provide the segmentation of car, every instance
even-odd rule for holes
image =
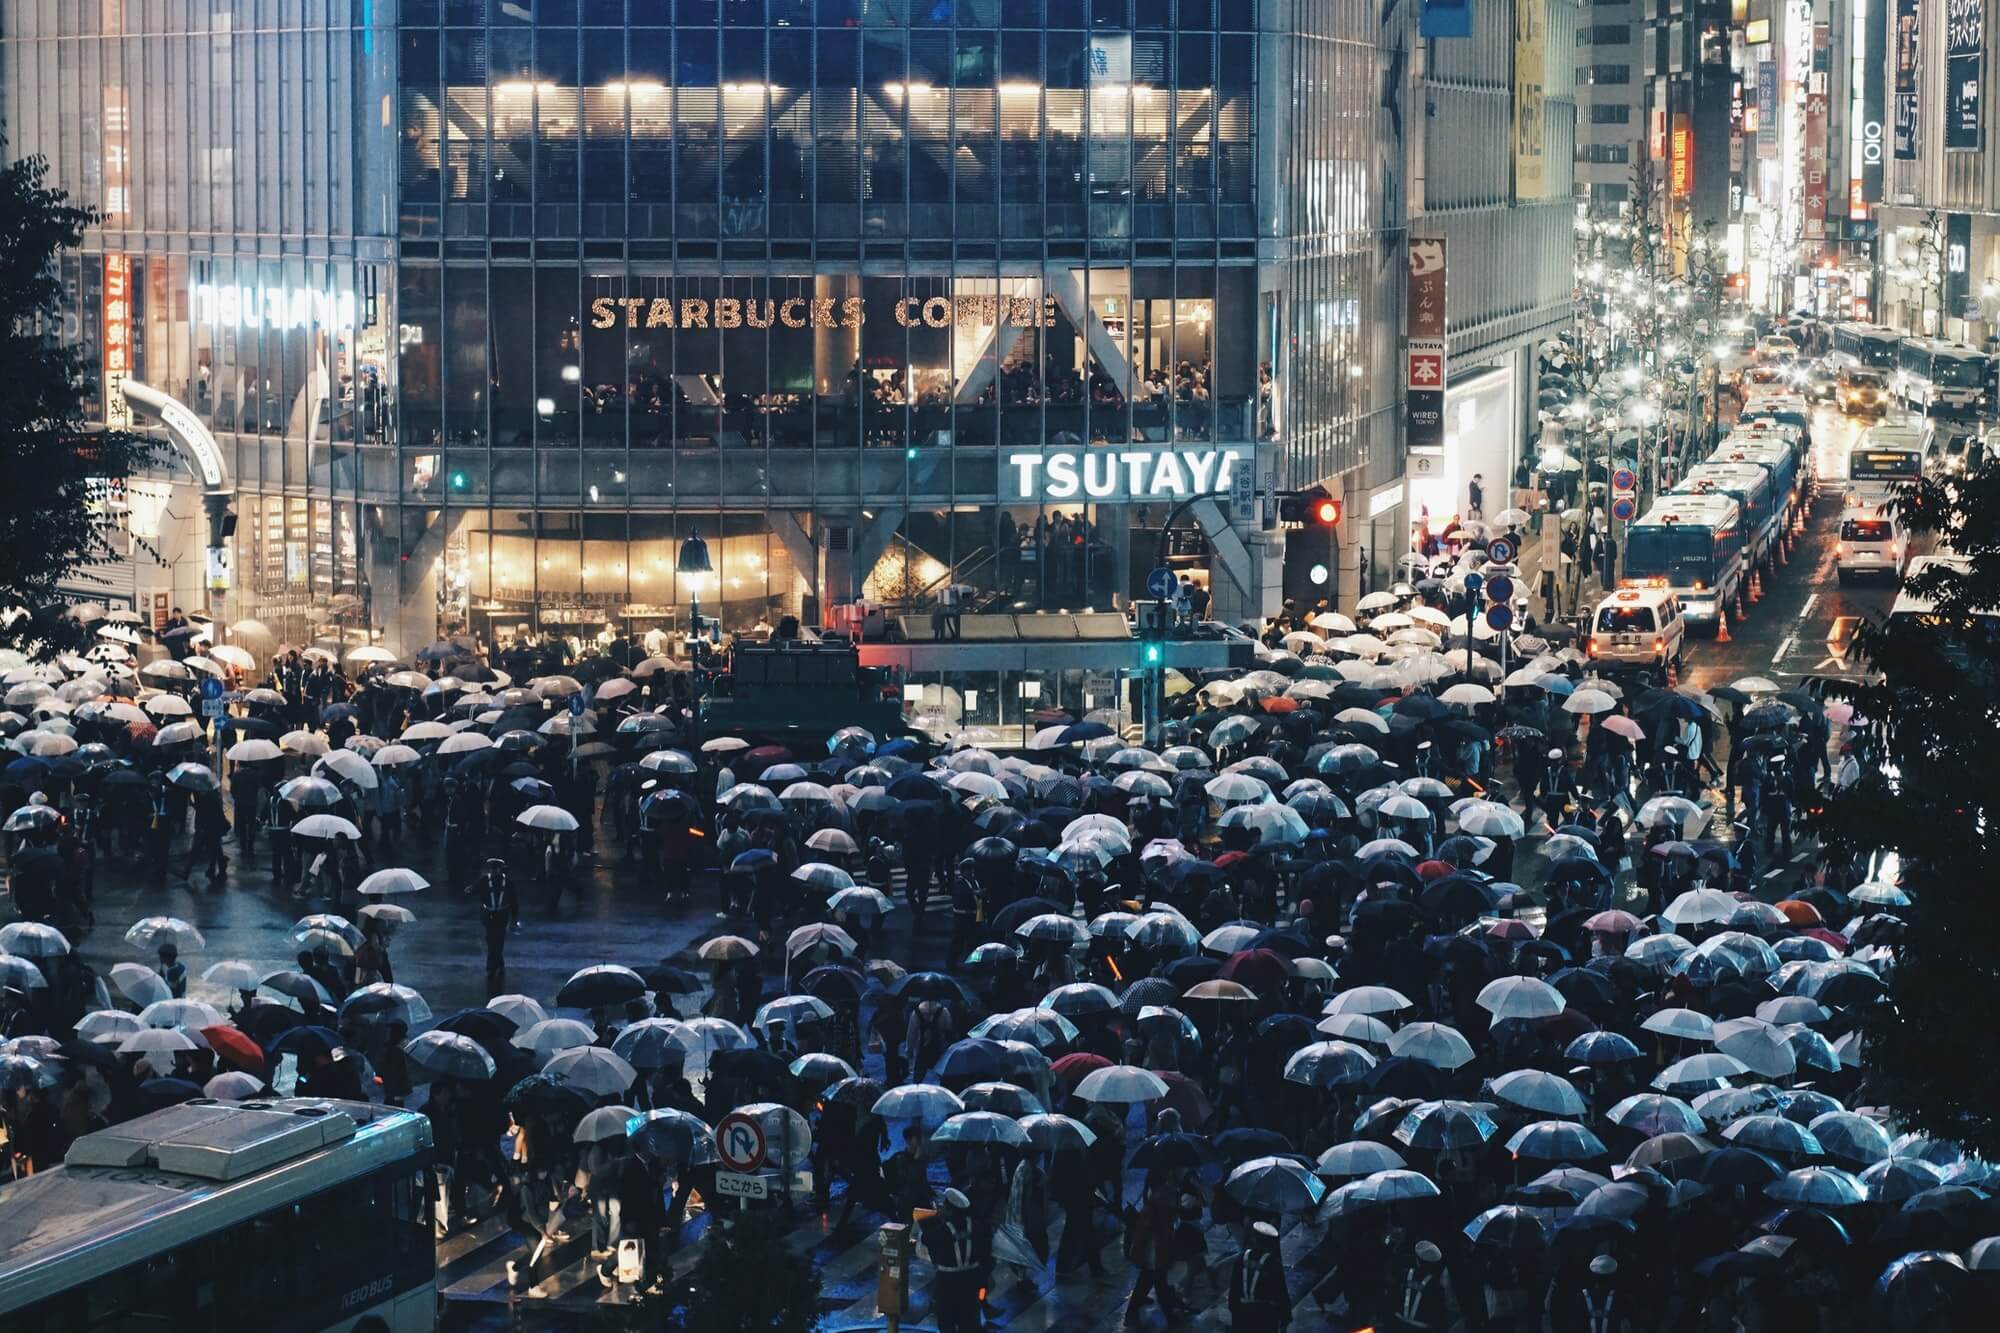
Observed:
[[[1838,378],[1834,399],[1843,413],[1853,415],[1881,415],[1887,413],[1892,397],[1887,375],[1875,367],[1845,368]]]
[[[1677,594],[1661,587],[1621,588],[1605,596],[1593,613],[1586,648],[1590,661],[1601,668],[1650,669],[1663,680],[1670,665],[1678,671],[1683,659],[1687,628]]]

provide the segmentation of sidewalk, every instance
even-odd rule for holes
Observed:
[[[1573,603],[1574,588],[1563,576],[1564,572],[1559,563],[1560,524],[1554,515],[1546,515],[1542,533],[1537,535],[1531,527],[1522,529],[1523,543],[1516,562],[1520,570],[1520,585],[1529,596],[1529,608],[1539,623],[1544,619],[1544,605],[1541,593],[1541,579],[1544,568],[1556,568],[1560,584],[1558,610],[1563,619],[1579,613],[1579,606]],[[1601,580],[1594,571],[1586,576],[1580,601],[1581,608],[1586,611],[1593,609],[1605,592]]]

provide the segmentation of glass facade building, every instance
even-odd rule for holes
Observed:
[[[77,305],[73,333],[106,364],[105,336],[130,340],[129,375],[184,403],[228,457],[237,494],[230,615],[255,615],[289,638],[376,634],[406,652],[457,625],[489,642],[548,632],[583,638],[682,627],[691,597],[732,631],[796,614],[824,622],[856,597],[922,611],[945,583],[969,585],[974,606],[1107,609],[1139,593],[1158,550],[1211,585],[1218,613],[1239,619],[1275,605],[1284,545],[1264,499],[1271,487],[1397,476],[1402,203],[1384,184],[1383,138],[1415,18],[1350,0],[4,0],[0,44],[10,153],[45,153],[55,181],[106,216],[65,272]],[[708,541],[713,572],[678,575],[675,554],[692,533]],[[1162,540],[1176,502],[1210,490],[1238,503],[1201,502]],[[106,277],[129,301],[129,325],[106,318]],[[99,409],[124,420],[114,373]]]

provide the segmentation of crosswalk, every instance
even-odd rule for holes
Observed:
[[[447,1306],[446,1328],[471,1330],[510,1327],[535,1307],[553,1317],[613,1317],[632,1302],[629,1289],[605,1289],[587,1255],[587,1222],[538,1269],[554,1266],[525,1296],[509,1292],[506,1261],[525,1262],[529,1246],[497,1216],[442,1241],[438,1247],[439,1287]],[[1119,1327],[1136,1273],[1124,1256],[1122,1232],[1106,1232],[1101,1259],[1110,1277],[1055,1278],[1051,1265],[1032,1272],[1001,1264],[986,1298],[985,1328],[1013,1333],[1075,1333]],[[789,1234],[790,1249],[809,1258],[820,1275],[822,1325],[829,1330],[880,1326],[877,1283],[882,1215],[858,1213],[843,1226],[826,1214],[800,1218]],[[1174,1327],[1216,1333],[1228,1327],[1227,1284],[1231,1263],[1241,1248],[1235,1235],[1217,1227],[1209,1232],[1207,1260],[1196,1264],[1181,1295],[1199,1312]],[[1301,1319],[1319,1313],[1311,1289],[1327,1275],[1329,1263],[1321,1257],[1325,1231],[1310,1221],[1295,1221],[1281,1238],[1281,1253]],[[930,1268],[920,1260],[911,1267],[910,1310],[901,1323],[906,1331],[937,1327],[929,1305]],[[670,1288],[685,1283],[694,1266],[708,1218],[690,1220],[668,1265]],[[1167,1321],[1151,1304],[1126,1328],[1164,1329]],[[1060,1223],[1050,1236],[1051,1253],[1060,1235]]]

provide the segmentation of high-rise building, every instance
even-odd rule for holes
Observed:
[[[1645,117],[1641,94],[1645,85],[1644,43],[1648,33],[1641,0],[1599,0],[1579,7],[1576,30],[1576,115],[1575,190],[1579,209],[1596,220],[1615,219],[1630,210],[1635,165],[1640,162]]]
[[[1451,133],[1408,101],[1416,7],[1352,0],[189,0],[11,0],[0,8],[0,67],[10,154],[45,153],[55,182],[105,216],[65,267],[76,339],[106,373],[100,415],[168,429],[201,479],[132,481],[133,565],[98,573],[99,594],[217,605],[292,641],[373,639],[405,654],[450,631],[491,643],[549,633],[584,641],[685,628],[691,601],[733,631],[797,614],[816,622],[857,598],[913,609],[957,583],[975,607],[1108,608],[1140,595],[1171,514],[1170,563],[1208,582],[1219,619],[1250,619],[1274,609],[1287,577],[1270,491],[1318,481],[1363,498],[1401,477],[1406,132]],[[1434,219],[1454,245],[1453,315],[1475,353],[1545,326],[1549,300],[1517,291],[1521,207],[1505,182]],[[1492,161],[1507,164],[1508,24],[1483,15],[1477,44]],[[233,497],[234,533],[208,560],[197,489]],[[713,569],[681,573],[676,553],[700,535]],[[1567,60],[1555,59],[1546,101],[1567,106]]]

